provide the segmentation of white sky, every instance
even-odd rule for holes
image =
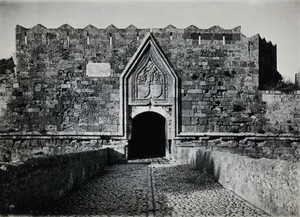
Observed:
[[[98,1],[79,1],[71,0],[62,2],[57,0],[47,1],[30,1],[18,0],[10,1],[0,0],[0,58],[6,58],[12,55],[15,51],[15,26],[18,24],[30,28],[39,23],[49,28],[57,28],[63,24],[67,23],[76,28],[83,28],[89,24],[91,24],[99,28],[105,28],[111,24],[119,28],[125,28],[131,24],[135,25],[138,28],[154,28],[164,27],[171,24],[179,28],[184,28],[192,24],[200,28],[208,28],[214,25],[218,25],[224,28],[232,28],[241,25],[243,33],[247,36],[251,36],[258,33],[263,37],[277,45],[277,61],[278,71],[288,80],[294,81],[294,74],[300,70],[300,0],[237,0],[233,1],[217,0],[210,0],[188,1],[180,0],[176,1],[172,0],[158,0],[120,1],[122,0],[106,1],[102,0]]]

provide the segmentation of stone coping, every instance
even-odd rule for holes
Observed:
[[[121,135],[105,134],[94,132],[89,133],[80,133],[76,134],[68,133],[46,134],[24,133],[0,133],[0,140],[3,139],[73,139],[90,140],[88,139],[95,140],[110,140],[108,139],[117,140],[127,140]],[[232,133],[210,132],[205,133],[182,133],[178,135],[178,136],[174,138],[175,140],[186,139],[196,140],[200,139],[204,139],[212,137],[224,137],[228,138],[233,137],[244,137],[250,140],[257,140],[261,139],[264,140],[268,139],[285,140],[287,139],[292,140],[296,140],[296,141],[300,140],[300,135],[286,134],[270,134],[248,133]]]
[[[284,91],[274,90],[259,90],[259,92],[265,94],[280,95],[284,94],[285,95],[300,95],[300,90],[295,90],[288,93],[282,92]]]
[[[60,166],[75,163],[85,156],[92,155],[98,155],[103,152],[107,152],[107,148],[100,148],[102,149],[86,151],[82,152],[68,153],[58,155],[44,156],[37,158],[30,158],[24,162],[11,162],[7,163],[3,162],[0,162],[0,184],[5,182],[12,181],[15,179],[18,179],[27,175],[37,170],[46,170],[46,169]]]

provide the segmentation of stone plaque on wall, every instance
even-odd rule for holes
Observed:
[[[109,77],[111,74],[111,70],[110,63],[88,63],[86,69],[86,73],[88,77]]]

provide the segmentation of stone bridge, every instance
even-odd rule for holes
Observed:
[[[254,207],[223,187],[212,179],[188,165],[178,165],[170,162],[164,159],[150,159],[152,160],[132,161],[127,164],[115,165],[107,168],[101,176],[95,178],[81,188],[80,190],[61,200],[41,213],[44,214],[69,215],[119,215],[142,216],[216,216],[224,215],[227,216],[267,216],[266,213]]]
[[[0,172],[1,214],[30,215],[65,215],[134,216],[242,216],[297,215],[299,207],[298,177],[299,164],[267,159],[252,159],[248,157],[217,151],[211,151],[200,148],[192,148],[187,146],[179,149],[177,155],[181,156],[181,160],[169,160],[165,158],[154,158],[135,160],[120,163],[120,154],[109,148],[105,148],[94,151],[75,153],[46,157],[32,158],[22,163],[2,163]]]

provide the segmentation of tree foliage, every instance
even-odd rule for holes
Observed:
[[[0,74],[6,74],[8,72],[13,72],[14,70],[15,65],[12,57],[6,59],[5,58],[1,59],[0,62]]]

